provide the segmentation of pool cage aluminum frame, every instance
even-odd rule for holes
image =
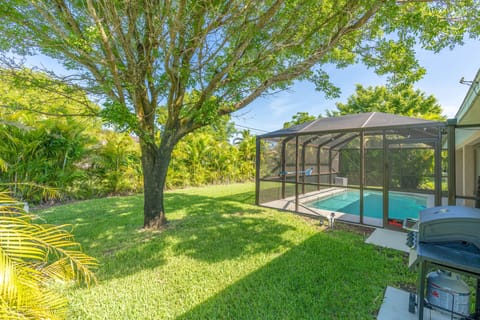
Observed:
[[[369,149],[366,145],[369,137],[374,136],[381,139],[380,148],[383,153],[383,163],[378,164],[382,169],[382,181],[378,189],[382,191],[382,200],[383,212],[382,227],[396,229],[400,225],[391,224],[389,220],[389,193],[391,189],[391,177],[389,172],[390,160],[388,154],[410,145],[412,149],[422,145],[427,149],[433,150],[433,163],[434,187],[429,193],[433,194],[435,206],[442,204],[442,197],[448,196],[448,204],[455,204],[455,175],[448,175],[448,190],[442,191],[442,171],[455,172],[455,163],[449,159],[448,164],[442,163],[442,151],[448,150],[447,154],[454,154],[455,142],[455,123],[439,122],[375,112],[318,119],[311,122],[257,136],[256,181],[256,204],[263,206],[269,201],[261,201],[262,195],[261,183],[277,183],[281,184],[278,200],[286,199],[286,189],[293,184],[294,188],[294,208],[278,208],[298,213],[309,214],[299,210],[300,197],[306,195],[306,186],[313,188],[325,188],[338,187],[334,179],[332,150],[337,150],[338,154],[351,143],[356,140],[359,159],[358,185],[350,185],[346,187],[358,190],[359,194],[359,224],[365,224],[364,213],[364,192],[372,187],[366,184],[367,173],[366,153]],[[261,176],[262,166],[268,165],[262,160],[266,155],[265,147],[270,141],[273,145],[277,152],[277,167],[271,170],[269,174]],[[311,162],[306,161],[307,145],[311,150],[316,148],[316,157],[313,167]],[[287,145],[294,146],[294,150],[290,150],[290,156],[294,157],[293,161],[288,159]],[[307,178],[311,181],[306,182],[306,173],[311,169],[317,174]],[[326,162],[328,167],[327,173],[321,173],[322,161],[324,167]],[[340,162],[340,155],[336,161]]]

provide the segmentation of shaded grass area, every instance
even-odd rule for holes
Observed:
[[[98,272],[99,283],[90,289],[76,288],[70,290],[70,319],[368,319],[375,317],[387,285],[413,284],[415,275],[408,271],[401,253],[364,244],[364,235],[342,230],[324,231],[317,222],[286,213],[254,206],[254,184],[225,185],[169,192],[166,199],[168,226],[160,232],[143,232],[138,229],[142,224],[142,196],[99,199],[50,208],[41,212],[41,217],[49,222],[74,224],[73,232],[86,251],[100,260],[101,266]]]

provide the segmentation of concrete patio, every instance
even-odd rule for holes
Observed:
[[[408,311],[409,297],[409,292],[399,289],[387,286],[382,304],[377,317],[378,320],[414,320],[418,319],[418,313],[411,313]],[[406,245],[406,233],[384,229],[377,228],[365,241],[367,243],[408,253],[409,249]],[[451,319],[450,316],[428,308],[424,308],[424,319],[433,320],[442,320]]]
[[[388,286],[386,289],[385,294],[382,305],[378,314],[377,319],[380,320],[418,320],[418,313],[411,313],[408,311],[409,297],[409,293],[405,291],[395,288]],[[424,308],[424,320],[444,320],[451,319],[451,317],[445,314],[440,313],[432,309]]]

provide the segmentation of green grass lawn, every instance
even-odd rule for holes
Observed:
[[[101,265],[97,273],[100,282],[90,288],[76,288],[68,290],[70,303],[69,319],[373,319],[380,306],[386,285],[401,286],[414,284],[415,275],[407,270],[405,256],[395,251],[364,244],[365,235],[340,226],[334,230],[324,231],[316,221],[274,210],[254,206],[254,184],[225,185],[168,192],[166,198],[167,216],[170,222],[164,231],[158,232],[142,232],[139,228],[143,223],[142,196],[116,197],[74,203],[42,210],[39,215],[48,222],[58,224],[68,223],[74,226],[73,232],[87,253],[99,259]]]

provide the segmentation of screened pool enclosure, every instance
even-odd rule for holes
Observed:
[[[311,122],[261,135],[257,139],[257,153],[256,202],[260,205],[322,217],[328,217],[333,214],[335,218],[351,222],[375,226],[396,228],[401,226],[407,217],[417,218],[420,210],[442,203],[442,198],[447,196],[447,171],[448,167],[447,150],[447,124],[445,123],[376,112],[360,114],[318,119]]]

